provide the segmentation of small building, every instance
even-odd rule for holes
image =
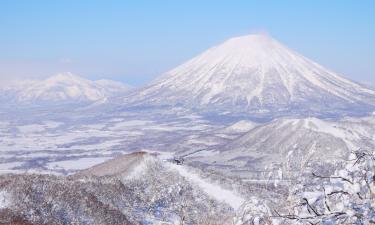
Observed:
[[[175,157],[177,158],[173,158],[175,159],[173,160],[175,164],[180,165],[182,165],[184,161],[185,160],[181,157]]]

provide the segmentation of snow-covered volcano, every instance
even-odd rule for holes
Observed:
[[[375,91],[344,78],[326,69],[312,61],[291,50],[269,36],[263,35],[249,35],[230,39],[218,46],[212,48],[163,75],[148,86],[132,94],[127,100],[137,104],[158,105],[182,105],[206,111],[241,113],[256,113],[307,114],[328,114],[366,112],[375,108]]]

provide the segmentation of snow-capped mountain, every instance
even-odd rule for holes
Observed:
[[[129,87],[121,83],[107,80],[91,81],[70,73],[62,73],[50,77],[44,80],[29,82],[26,85],[22,82],[7,89],[3,88],[3,93],[8,93],[9,99],[10,99],[19,103],[46,103],[50,104],[74,103],[105,101],[110,97],[116,96],[129,90]]]
[[[213,47],[187,62],[168,72],[149,85],[131,94],[125,101],[135,104],[162,105],[182,105],[200,110],[209,111],[252,114],[259,113],[317,115],[342,114],[353,114],[367,112],[375,108],[375,90],[363,86],[340,76],[328,70],[288,48],[269,36],[261,35],[249,35],[230,39],[220,45]]]
[[[108,94],[109,95],[120,95],[130,90],[131,88],[131,87],[123,83],[111,80],[102,79],[100,80],[95,81],[95,83],[104,88]]]
[[[284,118],[276,119],[268,123],[256,126],[249,131],[238,137],[224,144],[213,146],[206,150],[203,155],[201,151],[187,156],[192,160],[201,162],[216,169],[224,168],[235,173],[242,170],[247,170],[246,176],[253,176],[256,171],[263,171],[272,172],[274,164],[276,168],[282,165],[286,171],[302,171],[308,164],[333,162],[347,159],[350,153],[359,149],[371,151],[375,146],[374,132],[375,116],[362,118],[350,118],[338,121],[331,121],[314,118],[295,119],[293,118]]]
[[[19,80],[15,81],[12,81],[5,84],[0,85],[0,101],[3,102],[11,102],[16,100],[17,98],[17,94],[28,88],[36,83],[38,81],[32,80]]]

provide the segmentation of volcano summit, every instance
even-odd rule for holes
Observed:
[[[284,115],[309,115],[321,117],[352,115],[362,115],[371,112],[375,109],[375,90],[363,86],[326,69],[283,45],[276,40],[266,35],[248,35],[230,39],[219,45],[211,48],[194,58],[161,76],[149,85],[134,92],[128,96],[126,102],[136,105],[161,106],[174,106],[179,105],[200,111],[207,112],[253,115],[265,115],[273,117]]]

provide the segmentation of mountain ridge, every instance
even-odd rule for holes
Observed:
[[[8,95],[8,102],[12,101],[23,104],[52,104],[75,103],[105,102],[110,97],[121,95],[128,91],[130,87],[122,83],[109,80],[100,80],[94,81],[86,79],[69,72],[64,72],[49,77],[43,80],[39,80],[14,82],[12,86],[3,88],[0,90]]]

